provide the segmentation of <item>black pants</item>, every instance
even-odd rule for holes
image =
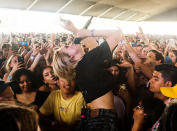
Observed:
[[[81,117],[81,121],[78,128],[77,127],[77,131],[118,131],[118,120],[116,112],[115,112],[112,110],[103,109],[99,109],[99,111],[98,115],[94,117],[92,116],[91,115],[91,110],[90,110],[86,108],[82,108]]]

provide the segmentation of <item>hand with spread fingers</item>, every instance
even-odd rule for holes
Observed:
[[[77,33],[78,30],[70,20],[67,20],[60,17],[61,26],[67,30],[73,32],[74,34]]]

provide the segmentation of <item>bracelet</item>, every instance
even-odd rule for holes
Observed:
[[[94,31],[96,30],[93,29],[89,31],[91,32],[90,33],[91,37],[94,37]]]
[[[32,60],[34,60],[35,56],[31,55],[30,58]]]
[[[10,79],[12,79],[12,75],[8,75],[8,79],[12,80]]]

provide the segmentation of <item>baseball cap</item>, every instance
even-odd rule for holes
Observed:
[[[177,83],[175,86],[171,87],[160,87],[160,90],[163,95],[171,98],[177,98]]]

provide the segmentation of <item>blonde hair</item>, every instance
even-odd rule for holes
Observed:
[[[17,55],[11,55],[8,59],[6,63],[5,68],[7,72],[10,72],[11,70],[10,64],[12,60],[15,56],[19,56]]]
[[[52,63],[54,72],[58,77],[61,77],[68,80],[73,80],[74,78],[75,80],[76,74],[75,68],[78,62],[79,61],[71,61],[70,56],[67,54],[63,52],[62,53],[62,48],[55,50],[54,56],[53,59],[53,65]]]

